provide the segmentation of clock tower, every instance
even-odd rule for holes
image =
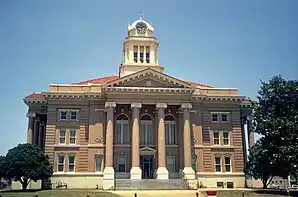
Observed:
[[[158,63],[158,47],[159,43],[157,39],[154,35],[154,27],[148,22],[140,18],[140,19],[128,25],[128,35],[125,39],[123,45],[123,53],[124,61],[119,70],[120,77],[122,77],[139,71],[150,67],[151,68],[163,73],[164,68]]]

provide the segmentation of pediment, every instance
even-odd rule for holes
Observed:
[[[147,146],[142,148],[139,150],[142,152],[155,152],[157,151],[153,148]]]
[[[183,81],[165,74],[149,68],[144,70],[143,70],[120,78],[116,80],[110,82],[106,84],[106,87],[133,87],[164,88],[190,88],[189,84]]]

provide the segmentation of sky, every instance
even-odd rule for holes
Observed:
[[[56,0],[46,1],[24,0],[0,0],[0,81],[1,85],[0,116],[1,125],[0,136],[0,154],[6,154],[7,150],[20,143],[25,142],[28,122],[26,115],[28,109],[22,98],[32,92],[48,91],[48,84],[55,83],[70,83],[110,75],[118,75],[118,67],[122,59],[122,46],[123,40],[127,35],[127,25],[138,19],[140,11],[144,13],[144,19],[152,23],[155,28],[155,34],[160,41],[159,50],[159,63],[164,66],[167,74],[184,79],[207,84],[223,88],[238,88],[240,94],[256,99],[257,93],[260,87],[260,80],[268,80],[275,75],[281,74],[285,79],[298,79],[298,0],[292,0],[175,0],[108,0]]]

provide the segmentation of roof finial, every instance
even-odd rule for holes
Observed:
[[[140,20],[142,20],[144,16],[143,12],[140,12]]]

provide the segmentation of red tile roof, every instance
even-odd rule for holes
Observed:
[[[106,77],[93,79],[79,82],[75,83],[71,83],[77,85],[84,85],[89,83],[96,84],[105,84],[111,81],[116,80],[120,77],[118,76],[108,76]]]
[[[119,76],[118,76],[112,75],[114,76],[110,76],[99,78],[88,80],[83,81],[74,83],[71,84],[75,85],[86,85],[90,83],[93,84],[105,84],[112,81],[119,79]],[[213,88],[213,86],[211,86],[194,82],[187,81],[185,80],[181,80],[184,82],[192,86],[193,87],[199,86],[209,88]],[[25,99],[41,99],[45,97],[40,93],[31,93],[31,94],[25,97]]]
[[[32,93],[28,95],[24,98],[27,99],[42,99],[45,97],[40,93]]]

